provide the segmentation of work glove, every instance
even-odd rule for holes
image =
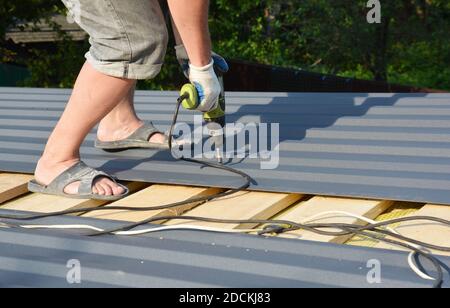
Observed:
[[[218,107],[219,97],[222,90],[221,85],[216,74],[215,69],[222,73],[227,72],[229,68],[224,58],[214,53],[213,54],[211,63],[203,67],[197,67],[189,63],[189,59],[186,51],[183,45],[180,45],[175,47],[178,60],[182,68],[185,75],[196,88],[199,96],[199,107],[196,109],[202,112],[208,112]]]
[[[186,50],[184,46],[185,45],[177,45],[176,47],[175,45],[176,55],[177,59],[182,69],[185,76],[189,79],[189,58]],[[227,73],[229,70],[229,66],[225,59],[221,56],[213,52],[212,53],[212,58],[214,62],[214,69],[219,72],[223,74]]]

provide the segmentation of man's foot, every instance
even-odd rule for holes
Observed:
[[[130,124],[118,127],[107,127],[101,124],[97,132],[97,137],[100,141],[105,142],[111,142],[123,140],[129,137],[141,127],[145,124],[141,120]],[[148,141],[153,143],[164,144],[166,140],[166,136],[161,133],[156,133],[150,136]]]
[[[75,165],[80,160],[75,159],[57,163],[52,162],[48,161],[44,158],[41,158],[37,166],[35,173],[35,178],[38,183],[42,185],[49,185],[52,181],[66,170]],[[98,178],[93,186],[92,191],[95,194],[106,196],[114,196],[123,194],[125,192],[123,188],[109,179],[107,178]],[[70,184],[65,187],[64,192],[67,194],[75,195],[78,194],[78,189],[80,185],[80,182],[75,182]]]

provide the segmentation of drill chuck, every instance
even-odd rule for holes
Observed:
[[[181,95],[184,99],[183,98],[182,105],[184,109],[191,110],[196,110],[200,103],[200,101],[197,90],[193,84],[185,84],[181,90]],[[219,123],[223,128],[225,125],[225,99],[223,94],[220,94],[218,106],[214,109],[210,111],[203,114],[204,120],[209,123],[210,122],[214,122]]]

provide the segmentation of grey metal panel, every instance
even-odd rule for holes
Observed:
[[[323,243],[284,239],[271,239],[252,236],[177,231],[134,237],[85,237],[74,231],[27,231],[15,229],[0,229],[0,287],[18,286],[33,287],[71,287],[66,283],[67,261],[74,259],[80,261],[82,268],[82,287],[277,287],[430,287],[430,282],[418,278],[407,266],[407,253]],[[78,217],[60,217],[41,220],[39,224],[89,224],[104,228],[117,227],[121,223],[91,219],[82,219]],[[381,262],[381,273],[382,283],[374,285],[367,282],[367,262],[374,259]],[[450,266],[450,257],[438,257],[446,268],[444,287],[450,287],[448,267]],[[12,212],[2,210],[0,214]]]
[[[450,107],[450,94],[375,94],[353,93],[228,93],[228,122],[247,122],[280,123],[280,166],[274,170],[261,170],[259,159],[237,159],[231,164],[253,176],[255,181],[251,189],[258,190],[372,198],[450,204]],[[0,171],[32,172],[46,140],[61,113],[70,94],[70,90],[49,89],[0,88]],[[175,162],[168,153],[145,150],[134,150],[114,154],[101,152],[93,148],[95,132],[88,136],[82,150],[83,158],[87,163],[113,173],[122,179],[161,183],[225,187],[232,187],[238,185],[236,177],[183,162]],[[152,121],[162,129],[168,129],[177,93],[173,92],[138,91],[136,95],[136,108],[143,119]],[[194,113],[183,111],[179,119],[188,123],[193,123]]]

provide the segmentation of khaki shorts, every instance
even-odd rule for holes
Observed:
[[[86,56],[87,61],[97,70],[104,74],[116,77],[130,79],[147,79],[154,78],[161,70],[167,48],[168,33],[164,17],[159,4],[158,0],[62,0],[69,10],[68,19],[77,23],[89,34],[91,47]]]

